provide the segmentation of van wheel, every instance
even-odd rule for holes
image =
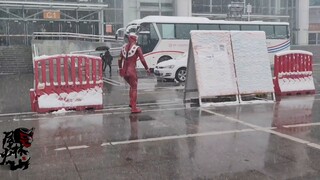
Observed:
[[[179,68],[176,72],[175,77],[177,81],[181,82],[185,82],[187,73],[187,71],[185,67],[181,67],[183,68]]]
[[[157,64],[161,62],[166,61],[170,59],[172,59],[172,57],[168,56],[162,56],[162,58],[161,56],[157,62]]]

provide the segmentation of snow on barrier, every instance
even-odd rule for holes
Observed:
[[[274,86],[276,95],[281,95],[279,96],[288,95],[315,94],[315,87],[313,77],[313,72],[312,68],[313,62],[313,54],[310,52],[298,50],[290,50],[279,53],[275,54],[274,61]]]
[[[85,55],[56,55],[52,56],[42,56],[34,59],[34,88],[30,90],[31,107],[33,111],[41,113],[58,110],[63,108],[67,110],[103,109],[102,94],[103,83],[102,76],[102,62],[100,57]]]
[[[191,38],[189,48],[189,53],[187,69],[187,77],[185,89],[184,99],[186,103],[199,103],[200,106],[206,106],[224,104],[250,102],[269,102],[269,99],[262,97],[257,98],[257,94],[272,98],[272,103],[274,100],[274,92],[273,88],[272,77],[266,44],[265,32],[223,31],[191,31]]]

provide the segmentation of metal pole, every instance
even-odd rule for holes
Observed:
[[[104,10],[101,10],[100,13],[100,20],[99,24],[100,30],[100,42],[103,42],[104,40],[103,36],[104,38]]]
[[[161,16],[162,15],[162,11],[161,0],[159,0],[159,15]]]
[[[250,15],[252,12],[252,6],[249,2],[248,5],[246,7],[247,11],[246,9],[248,16],[248,21],[250,21]]]

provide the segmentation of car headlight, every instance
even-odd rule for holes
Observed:
[[[175,67],[175,65],[167,65],[169,66],[165,66],[162,68],[166,68],[171,69]]]

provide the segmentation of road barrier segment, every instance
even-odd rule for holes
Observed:
[[[311,52],[299,50],[290,50],[288,51],[284,51],[280,53],[275,54],[274,59],[274,82],[275,94],[278,96],[298,95],[309,94],[315,94],[315,87],[313,77],[313,67],[312,69],[313,61],[313,55]]]
[[[41,56],[34,59],[34,88],[30,90],[31,109],[35,112],[42,113],[54,111],[62,109],[69,110],[101,109],[103,108],[102,95],[103,84],[102,75],[102,61],[100,57],[87,55],[69,54],[65,55]]]

